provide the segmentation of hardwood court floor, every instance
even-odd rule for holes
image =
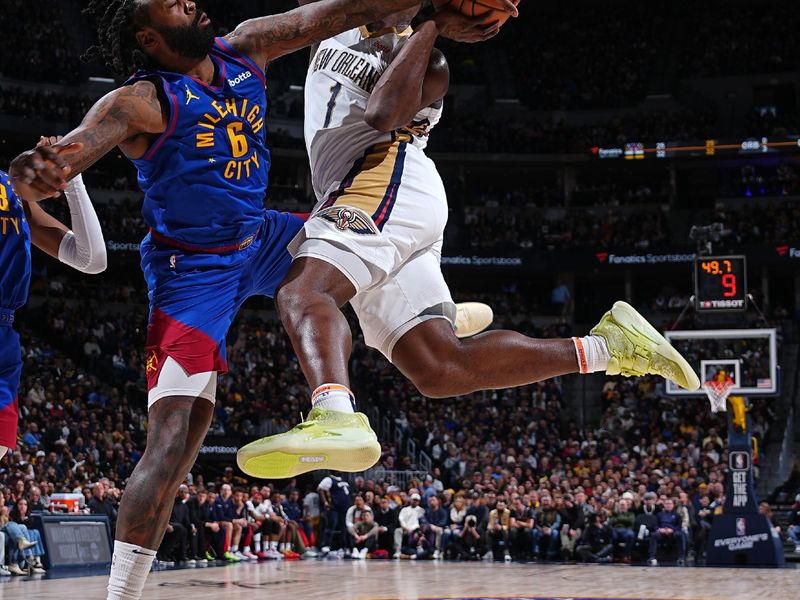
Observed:
[[[564,565],[541,565],[388,561],[303,561],[290,563],[241,564],[224,567],[164,571],[151,573],[143,596],[144,600],[251,600],[258,598],[273,600],[388,600],[501,598],[532,599],[568,598],[574,600],[605,598],[648,600],[728,600],[762,598],[773,600],[797,600],[800,596],[800,569],[739,569]],[[16,578],[0,585],[0,599],[75,600],[105,600],[106,576],[59,579]]]

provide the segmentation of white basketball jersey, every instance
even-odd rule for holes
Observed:
[[[322,199],[347,176],[356,161],[375,145],[392,141],[394,133],[380,133],[365,122],[365,114],[370,95],[381,76],[411,34],[411,30],[398,34],[393,29],[385,34],[368,37],[365,28],[351,30],[322,42],[310,65],[305,86],[305,139],[310,161],[313,186],[317,199]],[[442,109],[440,101],[436,106],[424,109],[401,131],[412,136],[412,146],[421,152],[426,148],[429,131],[440,121]]]

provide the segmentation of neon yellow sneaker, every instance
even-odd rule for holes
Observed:
[[[681,387],[693,391],[700,388],[699,378],[690,365],[660,333],[630,305],[619,300],[602,318],[590,333],[605,338],[612,357],[606,370],[607,375],[639,376],[650,374],[656,374],[673,381]]]
[[[455,333],[458,338],[465,338],[473,336],[481,332],[491,325],[494,317],[492,308],[486,304],[474,302],[458,303],[455,326]]]
[[[306,420],[287,432],[257,440],[240,449],[237,454],[237,463],[240,469],[248,475],[265,479],[281,479],[290,478],[313,470],[328,469],[346,472],[360,472],[372,467],[380,459],[381,447],[364,413],[345,413],[323,408],[313,408]]]

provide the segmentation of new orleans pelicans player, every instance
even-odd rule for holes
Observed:
[[[428,397],[448,397],[486,389],[520,386],[565,373],[603,371],[622,375],[659,374],[693,390],[700,386],[696,375],[674,348],[628,304],[617,302],[588,337],[560,340],[536,340],[511,331],[492,331],[461,341],[453,332],[456,309],[440,269],[441,244],[448,213],[445,190],[434,163],[424,154],[428,136],[442,115],[442,99],[450,86],[447,60],[434,47],[435,39],[459,21],[453,12],[444,9],[411,29],[412,11],[401,11],[380,22],[348,31],[322,42],[312,56],[306,82],[305,137],[318,204],[302,230],[290,245],[294,263],[276,295],[277,306],[312,390],[313,408],[306,421],[291,431],[254,442],[238,451],[238,464],[248,474],[268,478],[290,477],[319,467],[353,472],[371,467],[380,455],[380,446],[363,413],[354,413],[355,400],[349,388],[348,363],[352,341],[348,324],[339,307],[349,301],[357,314],[367,343],[382,352]]]
[[[325,0],[281,14],[247,20],[225,37],[216,37],[210,18],[191,0],[89,0],[86,12],[96,20],[98,44],[92,50],[126,83],[97,102],[80,125],[52,148],[37,148],[19,155],[10,166],[11,181],[23,200],[32,202],[55,194],[117,145],[135,165],[144,194],[143,215],[151,231],[142,242],[142,260],[151,306],[147,340],[147,370],[150,408],[147,446],[126,487],[120,507],[107,600],[136,600],[140,598],[156,551],[164,535],[176,491],[197,456],[213,415],[217,375],[227,371],[225,335],[239,307],[250,295],[272,295],[292,264],[286,246],[304,224],[295,216],[264,209],[270,158],[266,145],[265,65],[283,55],[402,10],[419,10],[422,0]],[[517,14],[510,0],[506,10]]]

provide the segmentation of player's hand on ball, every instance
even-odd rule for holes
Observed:
[[[501,26],[499,21],[493,20],[487,22],[487,17],[469,17],[449,7],[444,7],[435,14],[432,19],[436,25],[440,36],[459,42],[473,43],[485,41],[493,37],[499,33]]]
[[[59,142],[63,139],[63,136],[40,136],[40,140],[36,147],[48,146],[52,146]]]
[[[494,10],[505,12],[516,18],[519,14],[517,6],[518,3],[511,0],[495,0],[497,5],[494,6]],[[435,10],[437,11],[446,6],[453,3],[453,0],[432,0],[432,4]]]
[[[74,143],[63,146],[50,146],[50,138],[40,138],[40,145],[33,149],[18,156],[12,163],[9,171],[12,181],[12,186],[19,197],[25,201],[34,202],[48,198],[57,197],[67,186],[67,178],[72,171],[65,159],[66,155],[81,151],[83,144]],[[47,143],[42,142],[46,139]]]

